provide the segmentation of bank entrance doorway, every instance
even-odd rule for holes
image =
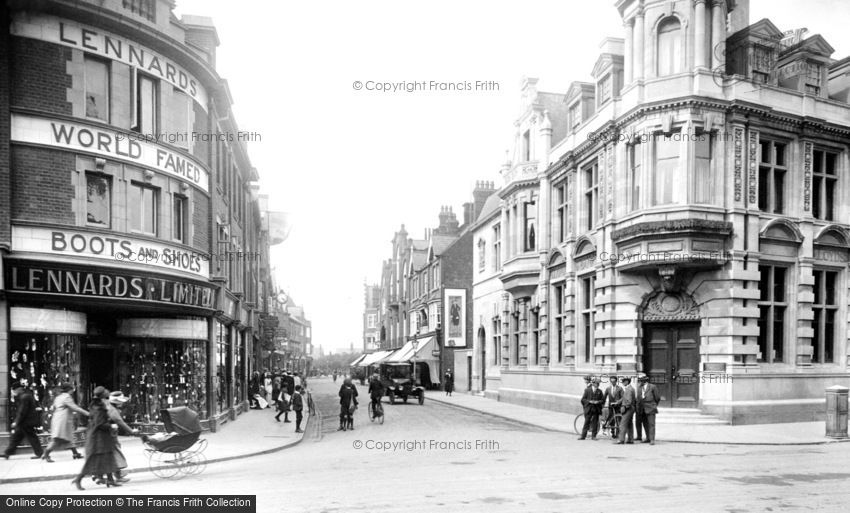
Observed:
[[[698,408],[699,390],[699,323],[671,323],[665,324],[645,323],[643,355],[644,372],[649,376],[650,382],[656,385],[661,396],[661,402],[658,406],[680,408]]]

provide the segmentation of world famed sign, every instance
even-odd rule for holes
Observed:
[[[100,259],[114,263],[148,266],[164,269],[185,272],[204,279],[209,278],[209,257],[205,254],[184,247],[114,234],[57,228],[47,228],[13,225],[12,230],[12,246],[14,251]]]
[[[52,263],[23,260],[6,260],[5,271],[6,290],[10,293],[44,294],[62,296],[77,299],[84,297],[106,299],[134,301],[173,306],[184,306],[214,310],[216,305],[216,288],[205,284],[163,277],[137,274],[104,268],[93,270],[87,266],[60,265]]]
[[[166,147],[135,137],[131,134],[87,124],[18,114],[12,114],[11,140],[16,142],[62,148],[96,155],[133,164],[151,169],[186,182],[209,194],[209,173],[201,163],[188,155],[171,150]]]

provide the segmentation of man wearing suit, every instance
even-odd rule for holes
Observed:
[[[646,432],[646,439],[641,442],[654,445],[655,437],[655,419],[657,412],[657,407],[660,400],[660,395],[655,385],[650,383],[647,375],[642,373],[638,377],[639,385],[637,393],[637,406],[636,423],[637,439],[641,441],[641,428]]]
[[[12,388],[17,408],[15,420],[12,424],[12,432],[7,447],[2,455],[3,458],[8,459],[10,455],[14,454],[18,446],[25,437],[32,448],[35,455],[30,458],[35,459],[41,459],[43,452],[41,445],[35,430],[41,424],[41,416],[38,405],[31,391],[19,384],[15,384]]]
[[[609,408],[607,417],[605,420],[605,426],[614,423],[614,418],[620,407],[623,394],[623,388],[618,383],[618,379],[616,375],[613,375],[609,377],[610,383],[605,392],[605,400],[607,403]],[[612,429],[618,427],[612,425]]]
[[[625,444],[623,443],[633,444],[633,434],[632,419],[635,413],[636,399],[635,391],[631,384],[631,378],[627,376],[622,378],[623,388],[623,394],[621,404],[622,417],[619,428],[619,434],[617,444]]]
[[[591,432],[592,440],[596,440],[599,427],[599,418],[604,400],[604,394],[599,388],[599,378],[593,378],[590,387],[585,388],[581,401],[583,408],[585,419],[581,435],[579,440],[585,440],[589,429]]]

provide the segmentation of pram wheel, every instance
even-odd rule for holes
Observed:
[[[183,464],[181,457],[181,453],[169,453],[152,450],[147,450],[150,471],[158,477],[166,479],[178,478]]]
[[[183,468],[183,472],[187,474],[198,474],[202,473],[205,469],[207,464],[207,460],[203,453],[195,453],[185,461]]]

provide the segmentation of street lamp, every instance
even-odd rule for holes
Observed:
[[[416,359],[416,352],[418,348],[419,341],[415,338],[412,342],[413,354],[411,358],[413,365],[413,383],[415,387],[417,384],[416,376],[417,372]],[[418,331],[417,334],[418,337]]]

